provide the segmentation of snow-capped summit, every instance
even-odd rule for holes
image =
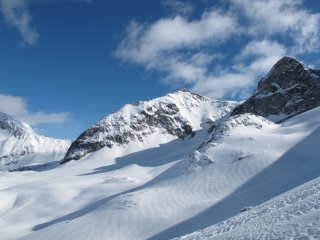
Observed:
[[[124,146],[133,141],[138,141],[143,142],[148,140],[148,136],[160,130],[162,134],[169,134],[175,136],[183,140],[187,135],[194,136],[198,130],[205,129],[207,130],[212,122],[228,114],[238,103],[231,101],[220,101],[209,98],[185,89],[182,89],[174,93],[153,100],[141,101],[131,104],[127,104],[116,112],[107,116],[81,134],[72,144],[61,164],[73,160],[78,160],[89,153],[96,151],[104,147],[112,148],[115,145]]]
[[[18,120],[7,114],[6,113],[0,112],[0,128],[7,131],[9,133],[10,133],[17,138],[24,138],[28,136],[30,134],[35,134],[31,127],[27,124]]]
[[[72,141],[70,140],[60,140],[37,135],[27,123],[20,121],[5,113],[0,112],[0,169],[16,168],[20,166],[32,164],[42,164],[48,162],[48,159],[53,160],[58,160],[62,158]]]
[[[274,66],[267,75],[260,80],[257,88],[252,96],[242,104],[235,108],[231,114],[232,115],[247,113],[253,113],[265,117],[274,122],[280,122],[316,107],[320,105],[320,70],[315,70],[307,67],[293,58],[287,57],[282,57]]]

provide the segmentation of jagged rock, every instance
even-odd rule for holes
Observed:
[[[253,113],[267,118],[276,122],[280,122],[316,107],[320,106],[320,70],[314,70],[307,67],[293,58],[288,57],[284,57],[278,61],[267,75],[259,81],[258,86],[251,97],[232,111],[231,115],[234,115],[246,113]]]
[[[143,102],[140,101],[136,103],[126,105],[118,111],[106,117],[94,125],[84,132],[73,142],[61,163],[65,163],[71,160],[78,160],[88,154],[96,151],[104,147],[112,148],[115,145],[123,147],[132,142],[137,140],[141,142],[145,141],[148,136],[160,129],[163,134],[170,134],[179,138],[182,140],[187,136],[193,137],[198,129],[207,122],[212,122],[229,113],[238,103],[234,102],[222,102],[208,98],[185,89],[181,89],[175,93],[167,95],[163,97]]]

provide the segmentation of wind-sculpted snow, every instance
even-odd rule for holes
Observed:
[[[320,106],[320,70],[311,69],[294,59],[289,57],[285,57],[280,59],[266,76],[259,81],[257,89],[254,92],[253,96],[251,97],[242,104],[236,107],[230,115],[234,115],[244,113],[253,113],[267,118],[275,122],[281,122],[292,117],[314,108]]]
[[[243,212],[229,219],[212,226],[177,239],[191,240],[192,239],[249,239],[320,239],[320,177],[290,191],[282,194],[260,205]]]
[[[215,229],[218,233],[233,228],[241,227],[241,220],[250,222],[250,212],[254,218],[251,223],[264,233],[270,230],[273,217],[280,220],[274,226],[280,226],[285,233],[269,237],[282,239],[295,226],[299,232],[303,222],[308,223],[308,215],[301,214],[298,218],[299,208],[303,212],[311,209],[318,217],[318,212],[314,211],[318,205],[318,201],[308,201],[307,205],[299,204],[299,198],[287,198],[288,203],[296,201],[297,208],[282,215],[272,208],[272,204],[256,210],[265,202],[281,194],[318,177],[320,169],[319,154],[320,109],[316,108],[279,124],[274,124],[258,116],[247,114],[232,117],[231,122],[221,122],[221,129],[229,128],[222,137],[209,143],[215,146],[196,150],[201,154],[206,154],[213,160],[211,164],[198,165],[187,174],[181,174],[189,159],[190,149],[196,149],[201,138],[198,133],[189,140],[182,141],[178,138],[167,143],[161,132],[149,135],[148,141],[143,144],[145,150],[128,152],[128,148],[136,150],[142,142],[138,141],[130,142],[125,148],[116,145],[112,148],[105,148],[87,156],[85,161],[73,161],[55,168],[36,172],[18,171],[2,173],[0,180],[1,191],[0,196],[0,234],[5,239],[46,239],[50,237],[54,239],[106,239],[157,239],[169,239],[185,235],[225,221],[220,225],[221,229]],[[231,237],[239,236],[250,239],[250,227],[247,232],[236,231]],[[269,209],[265,216],[272,216],[259,226],[259,216]],[[316,233],[315,229],[304,224],[310,236]],[[290,213],[300,225],[290,225]],[[251,210],[240,214],[241,209],[252,206]],[[158,145],[153,141],[162,139],[164,143]],[[154,143],[146,148],[150,141]],[[253,235],[254,240],[260,235]],[[174,138],[170,133],[167,137]],[[311,223],[316,223],[316,217]],[[233,217],[238,219],[227,220]],[[263,232],[265,225],[267,230]]]
[[[4,113],[0,113],[0,169],[12,169],[33,163],[38,163],[43,164],[49,161],[59,160],[63,157],[71,143],[71,140],[60,140],[37,135],[29,125],[14,118]]]
[[[175,93],[160,98],[126,105],[116,112],[106,117],[84,132],[73,142],[61,164],[73,160],[78,160],[89,153],[94,152],[104,147],[112,148],[114,145],[121,146],[125,146],[134,141],[146,142],[149,136],[159,130],[164,134],[169,134],[177,137],[183,140],[187,136],[193,137],[197,131],[209,125],[208,124],[228,114],[237,104],[236,102],[223,102],[205,97],[185,89],[183,89]]]

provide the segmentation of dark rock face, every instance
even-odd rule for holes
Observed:
[[[279,115],[275,118],[277,122],[281,122],[292,117],[316,107],[320,106],[320,70],[315,70],[308,68],[293,58],[288,57],[284,57],[278,61],[267,75],[259,81],[258,86],[251,97],[232,111],[231,116],[234,115],[246,113],[253,113],[264,117],[268,117],[272,115]]]
[[[155,105],[144,110],[142,110],[138,116],[131,116],[130,123],[121,116],[118,118],[114,124],[102,120],[81,134],[71,145],[65,157],[61,162],[61,164],[65,163],[71,160],[78,160],[88,154],[96,151],[104,147],[112,148],[113,144],[122,145],[126,145],[137,139],[142,142],[143,140],[143,136],[153,133],[155,128],[162,128],[168,133],[176,136],[182,139],[188,135],[195,136],[191,124],[184,117],[179,114],[180,111],[176,104],[172,103],[167,103],[160,106]],[[87,140],[99,134],[103,136],[100,140],[96,138],[93,142]],[[113,129],[124,129],[119,132],[114,132]]]

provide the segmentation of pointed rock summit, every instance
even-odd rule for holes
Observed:
[[[320,105],[320,70],[314,70],[307,67],[293,58],[287,57],[282,57],[274,66],[267,75],[260,80],[257,88],[252,96],[242,104],[235,108],[231,114],[232,115],[247,113],[253,113],[267,118],[275,122],[281,122],[292,117],[316,107]]]

